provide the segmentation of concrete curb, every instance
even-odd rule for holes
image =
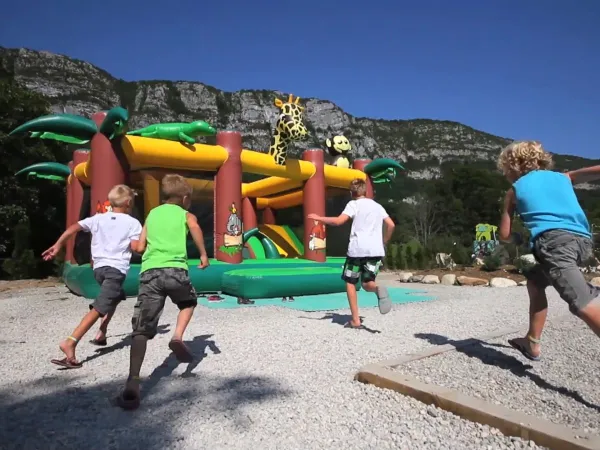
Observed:
[[[490,336],[468,340],[458,347],[448,344],[436,347],[421,353],[407,355],[399,359],[379,362],[362,367],[355,376],[355,380],[382,388],[390,389],[405,395],[410,396],[426,404],[431,404],[471,421],[494,427],[509,436],[516,436],[554,450],[600,450],[600,437],[579,431],[472,397],[451,389],[425,383],[412,376],[389,370],[410,362],[445,353],[471,344],[475,342],[493,339],[516,333],[522,330],[505,330]]]

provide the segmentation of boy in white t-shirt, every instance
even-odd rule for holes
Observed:
[[[140,222],[129,215],[133,205],[135,195],[132,189],[125,185],[117,185],[112,188],[108,195],[112,211],[99,213],[70,226],[60,237],[54,245],[43,253],[44,260],[50,260],[58,254],[65,242],[79,231],[92,232],[91,251],[94,276],[100,287],[99,295],[90,306],[90,310],[70,336],[59,344],[60,350],[65,354],[65,358],[50,360],[55,364],[70,369],[79,368],[83,365],[76,358],[75,354],[77,343],[86,334],[99,318],[104,318],[99,331],[92,343],[99,345],[106,345],[106,328],[118,304],[126,298],[122,287],[129,269],[132,250],[136,251],[142,229]]]
[[[393,221],[382,206],[373,200],[366,197],[367,188],[365,179],[354,179],[350,185],[350,191],[353,199],[347,204],[343,212],[337,217],[323,217],[313,214],[308,215],[308,219],[320,221],[327,225],[338,226],[342,225],[351,219],[353,220],[351,229],[346,261],[343,269],[342,278],[346,283],[347,294],[352,318],[344,327],[358,329],[363,328],[358,311],[356,284],[361,280],[364,290],[377,293],[379,309],[382,314],[388,313],[392,306],[386,287],[376,285],[376,278],[385,255],[385,245],[391,237],[395,226]],[[385,237],[382,231],[385,223]]]

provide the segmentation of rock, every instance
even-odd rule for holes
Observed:
[[[513,280],[506,278],[499,277],[495,277],[491,279],[489,283],[490,287],[510,287],[517,286],[517,282]]]
[[[410,280],[413,275],[413,273],[409,272],[400,272],[398,276],[399,276],[399,281],[405,283],[410,282]]]
[[[590,283],[596,286],[600,286],[600,277],[595,277],[590,280]]]
[[[522,255],[517,259],[520,260],[527,264],[535,265],[537,263],[533,254],[524,254],[526,255]]]
[[[479,266],[483,266],[484,264],[484,262],[482,258],[476,257],[474,261],[474,265]]]
[[[422,278],[421,283],[426,284],[439,284],[440,282],[440,280],[438,276],[436,275],[427,275]]]
[[[527,284],[527,280],[524,280],[520,282],[517,284],[520,286],[526,286]]]
[[[442,285],[451,286],[456,284],[456,279],[457,279],[456,275],[452,274],[446,274],[442,276],[441,283]]]
[[[414,275],[410,277],[409,281],[413,283],[417,283],[422,281],[424,279],[424,275]]]
[[[484,286],[488,285],[488,284],[487,280],[479,278],[463,276],[458,276],[457,279],[458,284],[462,286]]]

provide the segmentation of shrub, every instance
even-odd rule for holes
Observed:
[[[452,254],[452,258],[455,263],[459,265],[469,265],[471,262],[471,257],[469,249],[462,245],[458,244],[453,248]]]
[[[494,271],[499,269],[501,265],[501,259],[499,255],[497,254],[492,254],[485,257],[483,262],[484,262],[482,269],[486,271]]]
[[[404,254],[406,262],[406,268],[409,269],[415,268],[415,263],[413,255],[413,251],[411,246],[407,246],[406,245]]]
[[[402,270],[408,269],[407,268],[407,263],[403,246],[399,245],[397,247],[397,251],[395,260],[397,265],[397,269]]]
[[[513,263],[515,267],[515,268],[519,273],[523,273],[529,270],[535,266],[536,264],[520,258],[516,258]]]
[[[2,268],[9,276],[12,279],[19,279],[32,278],[36,273],[38,262],[32,249],[29,248],[31,232],[29,222],[22,222],[14,227],[14,248],[10,258],[4,261]]]

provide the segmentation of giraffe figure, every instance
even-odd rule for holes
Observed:
[[[304,107],[299,105],[299,96],[293,101],[293,95],[290,94],[287,103],[277,98],[274,103],[281,111],[275,126],[269,150],[269,153],[273,158],[276,164],[285,166],[288,146],[292,141],[297,141],[305,139],[309,133],[303,122],[303,115]]]

